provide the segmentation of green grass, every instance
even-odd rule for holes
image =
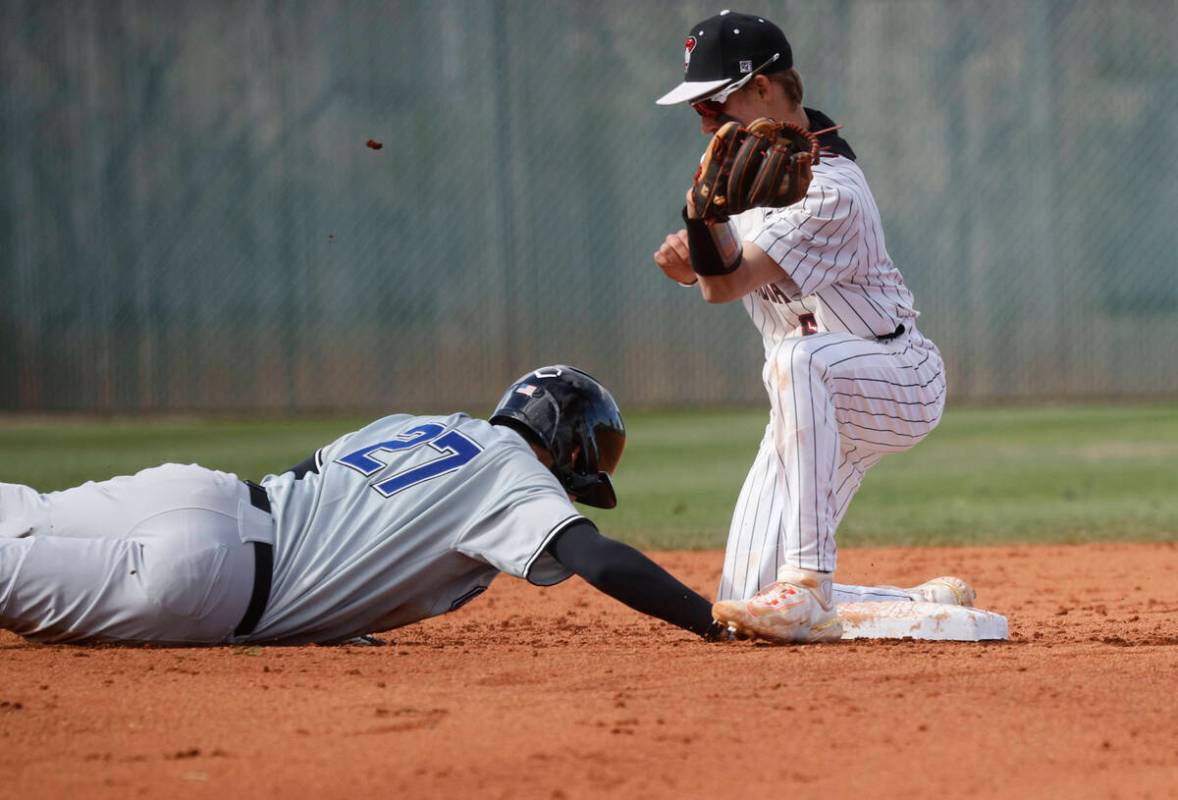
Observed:
[[[869,472],[839,531],[840,545],[983,544],[1002,542],[1068,542],[1102,540],[1174,540],[1178,532],[1178,405],[951,409],[936,432],[908,453],[889,456]],[[730,513],[765,426],[764,413],[637,416],[618,480],[623,504],[617,511],[592,514],[601,525],[643,545],[721,546],[726,538]]]
[[[1066,542],[1100,540],[1178,540],[1178,405],[952,409],[929,439],[908,453],[890,456],[869,473],[839,532],[840,545],[895,544],[981,544],[1003,542]],[[366,421],[361,419],[237,421],[203,419],[131,420],[28,419],[0,418],[0,481],[26,483],[48,491],[169,461],[196,462],[254,478],[299,461],[322,444]],[[617,480],[621,504],[615,511],[590,511],[604,531],[644,547],[720,547],[726,538],[730,512],[764,429],[765,412],[757,411],[641,413],[628,416],[630,438]]]

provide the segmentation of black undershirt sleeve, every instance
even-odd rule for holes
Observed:
[[[546,549],[556,560],[597,589],[638,611],[663,620],[709,639],[721,637],[722,631],[719,625],[713,622],[710,602],[686,586],[634,548],[601,535],[591,521],[581,519],[557,535]]]
[[[295,478],[300,480],[309,472],[319,473],[319,468],[316,462],[315,454],[312,454],[311,456],[299,463],[284,471],[294,472]]]

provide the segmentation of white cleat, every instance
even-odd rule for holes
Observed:
[[[829,575],[794,569],[782,568],[778,573],[779,580],[765,587],[747,600],[717,601],[712,608],[714,620],[725,626],[739,638],[760,638],[779,643],[803,643],[841,640],[843,632],[842,625],[831,596]]]
[[[945,576],[932,579],[915,587],[905,590],[914,602],[925,602],[961,606],[972,606],[976,597],[976,592],[970,585],[960,578],[949,576]]]

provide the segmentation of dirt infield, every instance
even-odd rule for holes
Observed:
[[[743,643],[710,645],[633,613],[574,580],[545,591],[502,577],[487,595],[456,614],[392,633],[384,647],[183,649],[44,647],[0,632],[0,796],[5,797],[530,797],[763,797],[773,787],[825,797],[1178,797],[1178,544],[843,551],[840,578],[849,582],[907,582],[951,572],[976,584],[981,606],[1010,616],[1012,641],[992,644],[863,642],[785,648]],[[714,589],[721,557],[717,552],[673,552],[655,558],[707,595]]]

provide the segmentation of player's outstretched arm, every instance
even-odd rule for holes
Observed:
[[[582,520],[570,526],[549,544],[548,551],[556,560],[599,590],[640,612],[663,620],[709,639],[726,638],[725,629],[713,621],[710,602],[675,578],[634,548],[601,535],[591,521]]]

